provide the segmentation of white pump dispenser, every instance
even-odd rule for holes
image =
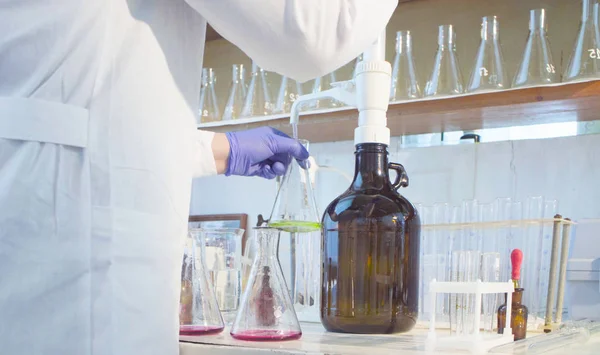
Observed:
[[[390,131],[387,127],[387,112],[389,100],[389,93],[391,82],[391,64],[385,60],[385,30],[373,45],[364,52],[363,61],[358,64],[354,80],[332,83],[333,88],[317,93],[300,96],[296,99],[291,108],[290,119],[290,124],[297,124],[299,117],[299,110],[302,104],[311,101],[324,98],[332,98],[350,106],[356,107],[359,111],[358,126],[355,130],[354,139],[354,144],[369,143],[381,143],[389,146],[390,138]]]

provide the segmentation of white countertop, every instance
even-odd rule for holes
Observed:
[[[295,341],[273,342],[250,342],[233,339],[229,334],[228,328],[218,335],[194,336],[180,336],[180,355],[193,355],[208,354],[213,355],[230,354],[253,355],[288,355],[292,354],[331,355],[385,355],[389,354],[418,355],[428,354],[425,349],[426,330],[416,329],[407,334],[389,335],[365,335],[330,333],[325,331],[320,324],[302,323],[303,334],[301,339]],[[567,353],[565,348],[547,354],[549,355],[568,354],[589,355],[600,355],[600,333],[590,339],[586,344],[569,347]],[[467,354],[459,351],[444,352],[437,350],[435,355],[446,355]]]

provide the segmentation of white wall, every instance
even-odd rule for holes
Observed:
[[[393,139],[390,148],[390,160],[404,165],[410,177],[410,186],[399,191],[414,203],[432,204],[438,202],[457,204],[466,199],[477,199],[483,202],[490,202],[497,197],[510,197],[523,200],[528,196],[541,196],[559,199],[559,211],[563,216],[575,219],[600,217],[600,134],[573,137],[515,141],[404,149],[399,149],[399,139]],[[251,226],[255,225],[257,216],[260,212],[268,219],[275,195],[275,182],[252,178],[218,176],[195,181],[190,214],[237,213],[248,213]],[[318,164],[333,166],[352,176],[354,170],[353,143],[343,142],[312,144],[310,149]],[[317,173],[316,196],[320,211],[324,210],[328,203],[347,188],[349,184],[345,178],[334,172],[325,171]]]

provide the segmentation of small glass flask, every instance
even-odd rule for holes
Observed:
[[[496,16],[487,16],[482,18],[481,31],[481,41],[477,52],[468,87],[468,92],[472,92],[494,90],[500,90],[508,88],[510,84],[504,68],[504,62],[502,50],[499,37],[499,24]]]
[[[213,122],[221,119],[221,117],[216,94],[215,89],[216,78],[212,68],[203,68],[202,75],[202,84],[199,103],[200,110],[199,114],[201,123]]]
[[[294,80],[287,77],[283,75],[278,95],[277,100],[273,113],[289,113],[292,105],[298,96],[304,95],[303,94],[302,86]]]
[[[433,70],[425,88],[425,96],[438,96],[457,95],[463,93],[463,81],[457,54],[456,53],[456,34],[453,25],[443,25],[439,26],[438,37],[438,47],[434,62]]]
[[[414,99],[421,97],[421,90],[419,86],[417,73],[412,52],[412,36],[410,31],[398,31],[396,35],[396,53],[393,64],[392,81],[390,93],[390,101],[398,101]]]
[[[245,68],[243,64],[235,65],[232,65],[232,81],[229,92],[229,96],[223,114],[222,120],[229,120],[239,118],[244,105],[244,101],[247,95],[247,86],[245,80]]]
[[[270,89],[267,78],[267,73],[254,62],[252,64],[252,75],[244,105],[240,117],[251,117],[264,116],[272,114],[273,108],[273,104],[271,97]]]
[[[300,338],[302,333],[283,274],[278,258],[279,231],[271,228],[255,227],[257,248],[249,278],[243,294],[242,301],[231,330],[231,336],[238,340],[257,341],[273,341],[292,340]]]
[[[524,87],[542,85],[558,82],[558,77],[552,56],[550,44],[547,35],[547,21],[545,9],[536,9],[530,11],[529,32],[523,53],[523,57],[518,70],[513,80],[513,87]]]
[[[599,16],[599,4],[592,0],[582,0],[582,15],[579,30],[570,59],[563,76],[563,82],[574,81],[587,78],[596,77],[600,76],[600,39]]]

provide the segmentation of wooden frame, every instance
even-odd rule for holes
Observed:
[[[207,227],[214,228],[241,228],[245,230],[242,237],[242,254],[245,250],[245,245],[248,233],[248,214],[216,214],[214,215],[193,215],[189,216],[188,225],[189,228]]]

